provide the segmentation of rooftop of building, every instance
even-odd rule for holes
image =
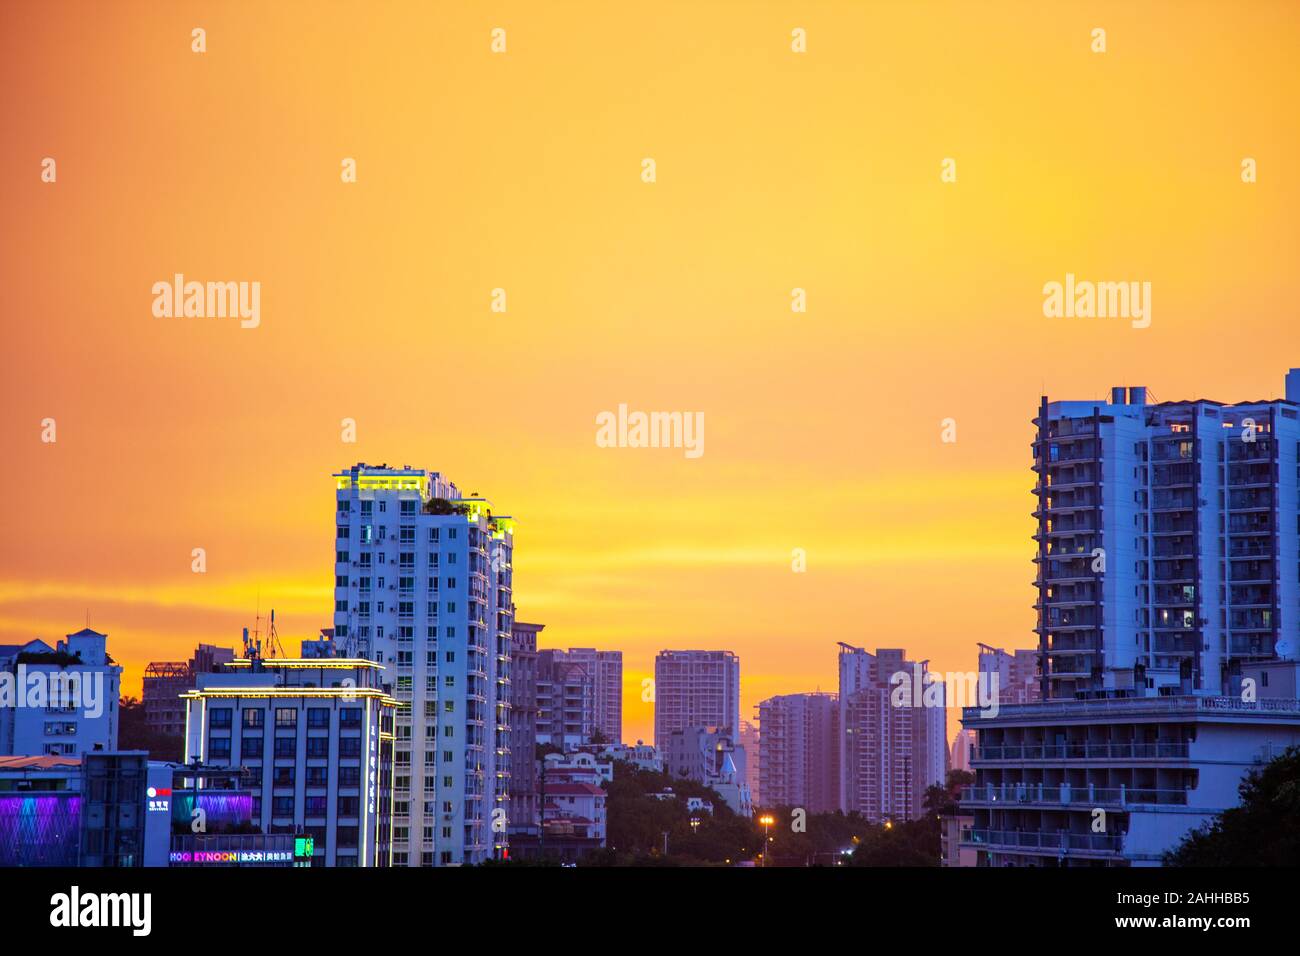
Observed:
[[[40,756],[13,755],[9,756],[0,756],[0,771],[29,770],[50,770],[79,767],[81,763],[80,757],[56,756]]]
[[[983,707],[967,707],[962,710],[962,723],[975,728],[1004,724],[1072,721],[1095,722],[1109,718],[1152,717],[1182,718],[1192,716],[1202,720],[1221,720],[1231,722],[1257,722],[1265,718],[1300,724],[1300,700],[1287,698],[1261,698],[1253,702],[1230,696],[1161,695],[1140,697],[1122,697],[1082,700],[1057,699],[1021,704],[1001,704],[995,714],[986,714]]]

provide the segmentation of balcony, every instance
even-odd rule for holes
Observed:
[[[1185,742],[1169,742],[1137,743],[1132,742],[1043,744],[1001,745],[977,746],[974,759],[979,761],[1024,760],[1058,761],[1065,760],[1134,760],[1189,759],[1189,744]]]
[[[1086,833],[1030,831],[1005,831],[972,828],[962,834],[962,844],[977,848],[992,849],[1002,848],[1023,849],[1038,849],[1056,853],[1074,851],[1115,854],[1122,850],[1123,839],[1121,835]]]
[[[962,787],[960,802],[964,806],[975,805],[993,807],[1008,805],[1046,807],[1080,807],[1187,806],[1189,790],[1184,789],[1120,788],[1107,788],[1061,784],[1020,783],[995,785],[991,784]]]

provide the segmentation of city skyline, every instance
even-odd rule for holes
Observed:
[[[1088,20],[1026,5],[1004,18],[958,4],[800,11],[809,52],[790,54],[791,13],[762,7],[739,23],[725,9],[667,4],[654,22],[594,5],[564,22],[525,7],[511,10],[509,53],[492,56],[488,15],[462,9],[370,19],[375,42],[358,49],[346,15],[317,10],[320,29],[304,35],[294,8],[213,10],[206,53],[193,54],[186,10],[120,16],[82,31],[74,7],[55,4],[0,35],[0,94],[17,148],[0,156],[10,364],[1,384],[4,499],[17,502],[0,555],[0,643],[56,638],[84,623],[111,634],[132,695],[148,661],[179,659],[200,642],[231,647],[261,607],[296,642],[331,622],[328,471],[353,460],[424,463],[509,503],[519,520],[518,611],[558,646],[624,650],[624,738],[652,740],[653,710],[640,685],[664,647],[727,647],[743,658],[742,718],[770,696],[836,686],[829,632],[855,644],[909,647],[941,671],[967,670],[973,641],[1014,649],[1035,644],[1028,448],[1040,395],[1103,400],[1110,384],[1145,384],[1153,400],[1278,398],[1276,371],[1223,355],[1248,344],[1294,342],[1297,183],[1283,171],[1300,138],[1286,116],[1298,82],[1289,66],[1300,24],[1285,6],[1264,6],[1226,28],[1214,8],[1156,3],[1104,11],[1110,50],[1091,52]],[[624,405],[704,412],[709,440],[699,459],[668,449],[599,447],[596,417]],[[1151,282],[1150,325],[1044,316],[1042,286],[1067,276]],[[152,287],[176,276],[261,282],[260,323],[155,316]],[[855,593],[874,610],[871,626],[844,635],[842,595]],[[1095,117],[1104,134],[1080,136],[1078,117]],[[356,159],[356,183],[339,182],[343,158]],[[41,181],[44,156],[58,160],[57,182]],[[657,182],[640,180],[643,158],[657,159]],[[790,311],[794,288],[806,291],[807,312]],[[44,419],[57,422],[57,442],[41,442]],[[1241,180],[1246,157],[1258,162],[1258,181]],[[206,572],[191,572],[194,548],[206,550]],[[955,418],[957,442],[940,440],[946,418]],[[793,549],[806,552],[807,571],[791,571]],[[302,71],[277,65],[289,48]]]

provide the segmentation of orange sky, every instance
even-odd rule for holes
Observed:
[[[233,644],[258,607],[274,607],[290,649],[331,621],[333,470],[359,460],[438,468],[517,518],[517,616],[546,623],[545,643],[625,650],[625,737],[651,737],[651,711],[638,692],[661,647],[730,648],[742,657],[744,712],[772,693],[835,688],[835,641],[904,648],[944,670],[973,668],[976,641],[1020,647],[1032,643],[1030,421],[1039,397],[1101,398],[1110,384],[1147,384],[1156,399],[1276,397],[1297,350],[1297,6],[1291,3],[764,3],[344,4],[7,2],[0,7],[0,199],[4,329],[0,488],[8,509],[0,552],[0,642],[59,636],[90,622],[107,633],[134,693],[144,661],[185,658],[198,640]],[[1065,276],[1152,282],[1152,324],[1043,318],[1042,285]],[[236,319],[155,319],[150,287],[179,271],[193,279],[261,282],[261,327],[241,330]],[[594,416],[623,402],[634,409],[704,411],[706,453],[596,447]],[[808,313],[790,312],[791,288],[807,289]],[[1241,182],[1242,157],[1258,160],[1258,183]],[[357,159],[358,183],[340,182],[342,158]],[[791,573],[791,549],[807,549],[808,572]],[[1107,29],[1107,53],[1090,52],[1092,28]],[[193,27],[207,29],[207,53],[190,52]],[[207,549],[208,573],[190,572],[194,547]],[[939,441],[943,418],[957,419],[957,443]],[[491,53],[490,30],[506,28],[507,52]],[[358,443],[341,442],[342,418],[357,420]],[[790,52],[793,28],[807,30],[807,54]],[[957,183],[939,181],[944,157],[957,160]],[[495,287],[507,289],[508,312],[489,311]],[[658,182],[641,182],[642,158],[656,159]],[[57,160],[57,182],[41,182],[42,158]],[[41,442],[43,418],[56,419],[57,442]]]

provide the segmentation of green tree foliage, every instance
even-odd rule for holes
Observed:
[[[1226,810],[1200,828],[1189,833],[1178,847],[1165,854],[1164,863],[1170,866],[1203,867],[1245,866],[1300,866],[1300,747],[1292,747],[1259,770],[1251,772],[1239,787],[1241,805]]]
[[[752,820],[735,815],[716,791],[694,781],[642,770],[627,762],[616,761],[613,782],[607,783],[607,852],[591,862],[609,865],[725,865],[753,859],[759,851],[762,841],[761,833]],[[691,825],[692,814],[686,809],[689,797],[700,797],[713,805],[713,813],[695,812],[696,826]],[[671,790],[677,797],[663,801],[650,795]],[[668,835],[668,855],[663,852],[665,831]]]
[[[152,730],[146,724],[143,703],[138,699],[130,696],[119,699],[118,747],[123,750],[147,750],[152,760],[179,762],[183,760],[184,742],[182,736],[162,734]]]

